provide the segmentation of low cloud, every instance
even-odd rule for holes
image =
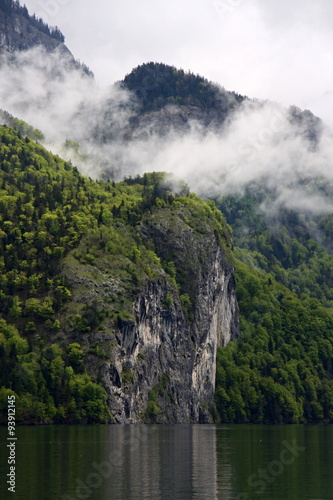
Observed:
[[[76,66],[70,54],[65,53],[61,50],[57,50],[51,53],[41,47],[37,47],[26,51],[13,54],[2,54],[0,61],[0,108],[23,120],[42,131],[46,138],[46,146],[56,153],[67,153],[60,145],[68,139],[80,143],[81,147],[95,150],[91,136],[107,106],[109,125],[119,129],[125,127],[134,111],[134,105],[130,102],[133,97],[130,93],[120,89],[117,85],[101,88],[96,84],[95,80],[87,75],[82,69]],[[99,175],[98,166],[81,162],[80,166],[84,174],[95,177]]]
[[[298,110],[293,114],[279,104],[246,100],[221,127],[206,128],[199,121],[191,120],[185,133],[172,126],[162,137],[157,131],[160,118],[157,113],[141,122],[141,129],[133,133],[132,120],[138,111],[138,103],[134,95],[117,85],[101,88],[80,69],[74,68],[70,59],[65,60],[61,52],[47,53],[40,47],[30,51],[2,57],[0,67],[0,107],[40,129],[46,135],[46,146],[54,152],[72,160],[84,174],[96,178],[104,174],[119,180],[126,176],[140,174],[150,171],[164,171],[171,172],[184,179],[192,190],[203,196],[216,196],[237,193],[241,194],[250,182],[260,182],[277,193],[275,204],[299,210],[328,213],[333,210],[329,197],[319,194],[317,178],[322,184],[333,185],[333,139],[329,129],[324,127],[309,113],[301,119]],[[67,139],[80,143],[80,148],[62,146]],[[170,112],[178,113],[177,107],[173,107]]]

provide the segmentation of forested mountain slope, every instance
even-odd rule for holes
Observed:
[[[97,88],[89,68],[77,62],[64,44],[63,33],[34,17],[15,0],[0,1],[1,125],[0,162],[0,224],[1,404],[4,409],[8,393],[17,393],[18,421],[39,423],[118,422],[206,422],[210,421],[283,423],[292,422],[332,422],[333,291],[332,224],[332,133],[312,112],[239,95],[190,72],[161,63],[147,62],[133,69],[123,80],[103,90]],[[208,202],[191,193],[186,183],[162,172],[175,172]],[[60,156],[53,155],[33,141],[43,142]],[[65,155],[79,168],[59,158]]]
[[[120,184],[91,181],[82,177],[76,169],[7,127],[1,130],[1,212],[2,266],[1,285],[2,405],[13,390],[18,396],[19,419],[26,422],[161,421],[182,421],[186,417],[201,422],[209,418],[203,398],[212,404],[212,384],[197,389],[200,394],[198,413],[186,416],[184,401],[190,401],[194,393],[182,386],[174,367],[183,348],[185,359],[193,344],[199,346],[187,360],[196,379],[213,366],[217,345],[225,346],[218,351],[215,401],[220,419],[226,422],[330,422],[332,418],[332,338],[333,320],[330,291],[331,255],[311,235],[294,213],[281,212],[279,225],[268,225],[254,206],[263,200],[253,189],[243,197],[220,198],[217,202],[234,228],[236,247],[237,292],[240,309],[240,337],[226,345],[237,333],[237,309],[232,297],[235,292],[230,265],[232,259],[228,229],[214,207],[189,194],[187,186],[177,181],[165,180],[164,174],[154,174],[127,180]],[[219,279],[221,295],[226,277],[229,290],[218,309],[206,310],[204,314],[222,324],[231,311],[234,325],[225,323],[219,338],[216,330],[210,334],[195,317],[204,313],[202,299],[195,292],[211,279]],[[171,329],[169,339],[162,337],[157,344],[163,347],[162,364],[155,364],[151,334],[173,324],[183,334],[177,339]],[[216,260],[214,235],[220,233],[225,262],[215,276],[207,276],[212,256]],[[329,217],[317,221],[329,241]],[[138,402],[136,392],[140,386],[146,389],[146,400]],[[146,363],[152,364],[158,375],[149,380]]]
[[[18,422],[118,422],[159,421],[163,422],[210,421],[215,383],[216,349],[238,335],[238,317],[229,229],[215,205],[190,194],[185,184],[162,174],[149,174],[118,184],[102,181],[96,182],[83,177],[78,170],[9,127],[1,127],[0,131],[1,295],[0,309],[1,317],[1,406],[5,408],[8,394],[17,394]]]
[[[237,294],[241,313],[240,326],[240,340],[219,351],[218,358],[216,402],[222,421],[259,423],[332,422],[333,414],[333,312],[332,293],[333,260],[332,249],[332,214],[315,215],[309,211],[292,210],[281,206],[269,211],[276,199],[276,192],[257,184],[249,186],[243,195],[222,197],[216,202],[232,226],[237,256]],[[331,195],[329,184],[324,185],[318,179],[316,191],[328,200]]]

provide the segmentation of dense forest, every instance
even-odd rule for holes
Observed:
[[[212,83],[200,76],[165,64],[149,62],[133,69],[131,73],[125,76],[122,85],[130,91],[134,91],[139,99],[142,106],[141,112],[145,112],[160,109],[166,105],[170,104],[200,106],[203,110],[212,109],[225,113],[230,111],[246,98],[234,92],[228,92],[216,84]]]
[[[0,109],[0,124],[9,126],[14,129],[22,135],[31,139],[37,142],[43,142],[45,139],[44,134],[40,130],[36,129],[24,121],[14,117],[6,111]]]
[[[1,127],[0,138],[0,200],[1,268],[0,291],[1,317],[0,340],[1,406],[6,404],[7,394],[15,392],[18,396],[18,421],[33,422],[48,422],[107,421],[108,415],[105,391],[93,382],[86,373],[82,361],[83,352],[77,342],[62,348],[56,343],[44,343],[48,331],[56,332],[59,327],[54,314],[70,296],[70,292],[65,286],[59,274],[59,258],[79,240],[91,219],[83,223],[84,215],[76,217],[70,210],[75,202],[74,192],[86,183],[76,170],[19,133],[8,127]]]
[[[20,133],[8,127],[1,127],[0,170],[1,306],[1,333],[0,337],[1,363],[1,405],[5,405],[8,393],[18,395],[18,419],[27,422],[103,422],[109,419],[104,389],[87,374],[84,361],[89,355],[78,342],[67,343],[57,338],[62,319],[69,322],[75,330],[82,333],[98,327],[106,311],[99,311],[92,323],[87,308],[76,309],[71,306],[71,292],[61,272],[61,262],[70,256],[84,263],[95,263],[107,252],[112,260],[113,271],[126,283],[126,294],[116,297],[111,308],[111,320],[117,324],[129,318],[131,301],[144,281],[152,277],[159,260],[154,251],[145,247],[135,229],[143,214],[166,204],[190,203],[198,214],[209,207],[197,197],[190,195],[187,186],[178,182],[178,197],[165,185],[163,174],[146,174],[142,177],[130,178],[119,184],[109,181],[96,182],[83,177],[76,169]],[[333,345],[332,338],[333,320],[332,297],[333,258],[330,252],[332,224],[331,215],[316,219],[316,227],[321,229],[323,245],[319,244],[309,231],[309,221],[286,209],[281,210],[273,225],[258,208],[263,201],[263,191],[252,187],[242,196],[229,196],[215,201],[225,215],[234,232],[238,298],[241,318],[240,338],[218,352],[216,398],[218,417],[222,422],[280,423],[309,422],[331,422],[333,418]],[[163,264],[171,279],[183,286],[172,261]],[[95,345],[90,354],[102,355]]]
[[[163,269],[172,285],[178,290],[182,307],[189,321],[193,318],[193,300],[190,280],[185,279],[174,255],[160,257],[157,247],[144,241],[137,228],[143,220],[166,207],[172,211],[182,206],[184,219],[190,220],[196,234],[203,234],[205,225],[211,225],[220,235],[227,254],[236,267],[237,293],[240,311],[240,337],[218,351],[215,401],[217,412],[213,413],[217,421],[239,423],[329,423],[333,421],[333,214],[316,215],[277,204],[278,193],[263,183],[249,183],[242,194],[217,197],[206,202],[190,192],[186,184],[160,173],[144,174],[116,183],[105,173],[104,180],[94,181],[81,175],[76,167],[47,151],[37,143],[43,141],[43,133],[0,109],[0,121],[8,125],[0,128],[0,405],[4,410],[8,394],[16,393],[18,400],[18,421],[52,423],[105,422],[110,420],[106,393],[99,380],[87,369],[93,357],[105,360],[110,353],[97,343],[89,346],[83,340],[86,332],[103,331],[106,323],[116,328],[131,320],[133,299],[143,285]],[[121,84],[136,93],[139,105],[138,116],[174,104],[206,110],[218,109],[223,118],[247,98],[229,93],[200,77],[163,64],[148,63],[134,69]],[[121,285],[116,287],[107,307],[72,301],[73,293],[62,266],[93,265],[97,271],[108,267]],[[312,150],[317,148],[323,124],[312,113],[293,107],[289,111],[289,118]],[[333,193],[333,187],[322,178],[303,178],[292,188],[300,188],[329,202]],[[77,151],[80,145],[68,140],[65,148]],[[9,7],[20,8],[16,2],[2,2]],[[165,305],[170,306],[173,298],[166,296]],[[69,325],[69,337],[64,336],[65,325]],[[232,230],[234,250],[229,239]]]
[[[333,416],[333,294],[332,215],[315,216],[282,207],[269,215],[263,208],[268,201],[272,204],[276,196],[274,192],[258,184],[249,186],[242,196],[229,196],[215,200],[233,228],[234,241],[237,246],[237,290],[241,316],[241,334],[239,342],[232,342],[218,354],[217,384],[216,401],[221,420],[226,422],[277,423],[307,423],[332,422]],[[330,196],[330,188],[318,179],[317,190],[324,196]]]
[[[0,127],[0,265],[1,269],[0,286],[0,408],[5,410],[8,394],[17,394],[17,422],[54,423],[105,422],[110,420],[106,393],[102,386],[87,373],[86,366],[94,358],[105,359],[108,355],[99,344],[89,345],[84,335],[107,329],[115,329],[132,318],[132,300],[145,283],[158,276],[163,267],[172,286],[179,290],[181,304],[190,322],[192,306],[188,281],[182,280],[182,273],[172,261],[161,261],[153,247],[143,241],[138,230],[138,224],[142,218],[167,207],[175,211],[182,207],[183,218],[194,221],[193,229],[200,235],[208,224],[220,236],[225,252],[231,256],[229,231],[221,214],[212,202],[205,202],[190,192],[183,182],[172,179],[171,186],[164,173],[154,173],[127,179],[117,184],[111,181],[93,181],[82,176],[75,167],[48,152],[29,138],[9,127]],[[71,301],[73,291],[67,282],[63,270],[63,265],[79,267],[81,263],[84,274],[91,265],[95,274],[108,269],[117,284],[107,306]],[[165,298],[165,307],[169,307],[170,297]],[[75,336],[76,342],[67,340]],[[123,373],[124,384],[128,381]]]

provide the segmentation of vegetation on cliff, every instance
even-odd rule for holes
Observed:
[[[216,401],[220,418],[224,422],[263,422],[267,423],[296,422],[331,422],[333,418],[332,405],[333,377],[331,358],[333,346],[332,328],[333,294],[332,216],[326,209],[331,205],[332,185],[325,179],[305,172],[286,180],[286,192],[290,197],[301,192],[305,193],[304,210],[288,209],[288,195],[284,206],[278,198],[282,191],[273,188],[274,182],[256,181],[245,186],[243,194],[225,196],[214,200],[232,228],[236,252],[237,289],[241,320],[240,339],[232,342],[218,354]],[[148,63],[134,69],[124,80],[126,87],[135,92],[141,105],[140,114],[152,112],[172,104],[199,108],[202,117],[209,111],[220,112],[219,124],[244,102],[244,97],[229,93],[200,77],[162,64]],[[303,146],[312,151],[318,148],[323,128],[322,122],[309,111],[303,111],[291,106],[287,113],[289,123],[294,127],[293,132],[305,141]],[[319,207],[309,208],[313,196],[325,206],[324,215],[312,215],[320,212]],[[258,110],[264,103],[251,101]],[[157,126],[161,126],[162,116],[157,121]],[[287,121],[284,133],[288,134]],[[242,161],[248,161],[245,155]]]
[[[190,192],[184,183],[159,172],[127,179],[117,184],[106,177],[96,182],[82,176],[77,168],[48,152],[33,140],[43,140],[42,132],[0,110],[0,120],[10,126],[0,128],[0,403],[5,410],[7,394],[15,392],[18,399],[18,422],[104,422],[109,420],[106,393],[95,369],[99,361],[110,360],[120,330],[134,322],[133,301],[148,282],[159,279],[165,285],[164,308],[170,310],[176,296],[188,323],[194,322],[197,275],[208,266],[204,252],[177,252],[176,236],[190,231],[201,245],[217,242],[223,247],[226,263],[236,262],[238,299],[240,310],[240,338],[217,352],[216,405],[221,422],[281,423],[298,422],[333,422],[333,277],[332,214],[315,215],[309,210],[298,211],[279,206],[277,191],[258,182],[246,185],[243,195],[229,195],[206,202]],[[149,63],[138,67],[125,77],[122,85],[137,94],[136,118],[173,104],[196,109],[198,115],[217,111],[219,124],[246,99],[236,93],[229,93],[200,77],[163,64]],[[317,147],[323,125],[310,113],[291,108],[288,115],[291,122],[299,126],[298,133],[306,138],[312,151]],[[329,207],[333,189],[323,178],[304,178],[289,187],[317,194]],[[136,376],[129,366],[113,374],[118,388],[128,390]],[[152,416],[157,407],[159,391],[152,389],[146,414]],[[79,144],[68,140],[65,148],[78,152]],[[103,134],[110,131],[110,122],[103,122]],[[215,236],[207,241],[207,231]]]
[[[161,173],[146,174],[120,183],[101,181],[96,182],[82,176],[75,167],[48,152],[41,146],[9,127],[0,127],[0,262],[1,366],[0,370],[1,408],[5,407],[8,393],[17,394],[18,421],[31,422],[106,422],[109,418],[105,391],[91,372],[88,376],[87,367],[93,357],[105,356],[98,345],[93,346],[87,343],[85,336],[97,331],[104,332],[112,331],[131,317],[133,299],[144,285],[162,272],[176,289],[182,304],[190,319],[191,305],[183,278],[183,269],[179,269],[171,257],[161,260],[151,242],[143,240],[140,231],[140,223],[163,211],[165,218],[176,212],[200,239],[208,224],[231,259],[231,244],[229,230],[221,214],[212,202],[205,202],[189,192],[186,185]],[[97,279],[101,272],[107,272],[112,289],[108,305],[71,299],[81,285],[71,288],[64,268],[72,270],[80,284],[90,275]]]

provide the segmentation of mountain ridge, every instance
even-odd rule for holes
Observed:
[[[0,399],[3,410],[8,394],[17,394],[19,421],[51,423],[132,422],[206,422],[214,420],[235,423],[331,423],[333,418],[332,208],[333,182],[329,170],[330,137],[321,121],[309,111],[250,99],[230,93],[199,76],[162,64],[150,62],[137,67],[102,98],[90,99],[90,85],[80,94],[81,77],[74,82],[79,104],[67,118],[78,137],[66,137],[65,148],[71,159],[89,163],[105,180],[93,181],[79,174],[78,169],[26,138],[41,133],[7,114],[2,115],[9,125],[16,126],[17,134],[9,126],[1,130],[1,322],[0,346],[3,378]],[[187,184],[154,169],[159,154],[158,168],[184,174],[209,201],[190,193]],[[119,183],[113,182],[117,175],[126,179]],[[68,125],[60,120],[55,126]]]
[[[86,64],[76,61],[71,52],[65,44],[65,38],[58,27],[50,27],[34,14],[30,15],[26,6],[21,6],[19,0],[1,0],[0,5],[0,55],[3,57],[6,53],[13,56],[17,52],[27,51],[36,47],[42,47],[48,52],[59,52],[61,56],[75,68],[83,70],[85,74],[92,77],[93,74]]]

